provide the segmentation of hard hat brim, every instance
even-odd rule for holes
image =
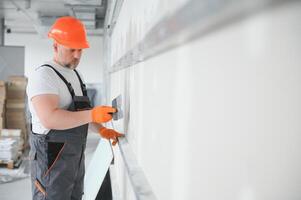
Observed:
[[[89,43],[86,41],[87,42],[77,43],[79,42],[74,43],[63,41],[58,38],[54,37],[56,36],[50,33],[48,33],[48,37],[53,39],[59,44],[69,48],[76,49],[85,49],[90,47]]]

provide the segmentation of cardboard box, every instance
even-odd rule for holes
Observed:
[[[6,106],[7,112],[12,111],[26,112],[25,111],[25,109],[26,105],[24,100],[20,99],[8,99],[6,102]]]
[[[5,118],[2,118],[1,116],[0,121],[0,129],[6,128],[5,127]]]
[[[26,127],[27,125],[26,121],[24,120],[8,119],[6,119],[6,128],[15,129],[13,128],[21,129]]]
[[[9,76],[8,79],[9,82],[23,82],[27,83],[28,79],[24,76]]]
[[[6,112],[6,119],[9,121],[26,121],[26,117],[24,112]]]
[[[15,100],[16,99],[20,99],[24,100],[26,97],[26,91],[24,87],[24,89],[16,88],[16,87],[12,85],[8,85],[7,88],[7,92],[6,99],[11,99]]]
[[[7,99],[24,99],[26,96],[26,90],[27,82],[27,78],[23,76],[10,76],[8,81],[7,84]]]
[[[6,97],[6,86],[5,82],[0,80],[0,102],[3,102],[4,104]]]
[[[1,102],[0,103],[0,117],[5,117],[5,109],[6,111],[5,107],[5,103]]]
[[[21,129],[26,127],[27,123],[26,117],[24,112],[8,112],[7,110],[6,114],[6,118],[5,119],[6,123],[6,128],[14,129],[13,128]]]
[[[26,90],[27,83],[25,82],[7,82],[6,86],[7,88],[7,90]]]

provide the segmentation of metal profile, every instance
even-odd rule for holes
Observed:
[[[111,66],[109,72],[113,73],[131,66],[164,52],[187,43],[224,26],[242,19],[263,9],[265,9],[281,3],[288,3],[295,0],[271,0],[251,1],[229,0],[209,0],[205,1],[191,0],[189,2],[177,10],[169,17],[163,19],[148,32],[144,38],[133,48],[124,55],[115,63]]]
[[[130,145],[125,137],[120,137],[118,144],[121,156],[128,176],[136,198],[138,200],[155,200],[157,199],[144,173],[142,169],[139,165],[135,155],[132,150]],[[117,113],[119,115],[113,120],[117,120],[123,118],[122,103],[122,95],[118,95],[112,102],[112,106],[119,109]],[[125,133],[128,133],[128,123],[130,118],[129,114],[129,110],[128,110],[130,106],[129,101],[125,101],[125,114],[124,119],[125,125],[124,129]],[[113,129],[115,129],[113,121],[111,121],[111,125]],[[125,94],[129,94],[128,90]],[[118,191],[114,187],[113,190]],[[124,98],[128,100],[128,97]]]
[[[158,200],[153,192],[151,187],[143,171],[139,165],[135,157],[135,155],[132,151],[129,143],[128,142],[126,138],[123,138],[119,139],[119,147],[125,166],[126,169],[135,194],[137,200]]]
[[[113,10],[110,10],[110,11],[112,15],[110,19],[106,25],[109,26],[108,29],[108,35],[111,36],[114,30],[114,28],[116,24],[120,11],[122,7],[123,3],[124,0],[116,0],[114,5],[112,6],[114,6]]]

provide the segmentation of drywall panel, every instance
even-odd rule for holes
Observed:
[[[113,191],[114,200],[134,199],[136,198],[130,181],[127,169],[124,166],[126,165],[123,159],[119,148],[114,148],[115,154],[114,165],[111,166],[111,174],[114,174],[112,179]],[[115,87],[111,88],[112,99],[116,97],[120,94],[122,94],[122,109],[125,114],[122,119],[116,121],[112,120],[111,127],[117,131],[123,133],[127,132],[129,123],[130,122],[129,115],[130,94],[129,93],[129,84],[130,76],[129,71],[124,70],[114,76],[111,77]]]
[[[114,47],[110,53],[110,58],[109,62],[113,64],[123,55],[132,48],[140,41],[141,41],[149,30],[159,21],[163,18],[169,15],[188,1],[189,0],[172,0],[174,1],[166,0],[140,1],[134,0],[130,0],[123,3],[122,8],[120,12],[112,33],[112,39],[111,46]]]
[[[129,118],[120,124],[116,124],[116,129],[127,134],[126,138],[155,195],[159,199],[205,199],[212,200],[221,199],[280,200],[285,199],[296,200],[301,198],[300,193],[301,176],[300,172],[301,140],[300,132],[301,108],[301,73],[300,69],[301,59],[300,35],[301,35],[300,13],[301,5],[299,1],[275,6],[251,16],[243,20],[239,20],[194,41],[131,67],[111,74],[110,90],[112,98],[121,93],[128,104],[126,107]],[[126,167],[123,163],[117,147],[115,152],[121,161],[116,161],[114,167],[118,173],[116,177],[122,195],[133,189],[131,185],[122,183],[127,182]],[[111,45],[112,54],[122,54],[119,46]],[[125,34],[115,30],[112,39],[112,45],[117,33],[120,36]],[[131,42],[130,32],[124,39],[123,43]],[[124,24],[131,24],[131,18],[125,18]],[[125,199],[133,199],[132,196],[125,195]]]

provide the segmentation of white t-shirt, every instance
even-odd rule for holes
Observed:
[[[44,127],[40,121],[35,111],[31,102],[32,98],[38,95],[47,94],[55,94],[59,96],[59,108],[68,109],[68,108],[72,101],[71,95],[65,83],[61,79],[55,72],[54,70],[46,66],[38,66],[34,71],[28,78],[27,92],[29,108],[32,116],[32,132],[39,134],[46,134],[50,131]],[[61,66],[53,61],[46,62],[44,63],[50,65],[63,75],[63,76],[72,86],[76,96],[82,96],[82,92],[79,80],[76,74],[73,70]]]

